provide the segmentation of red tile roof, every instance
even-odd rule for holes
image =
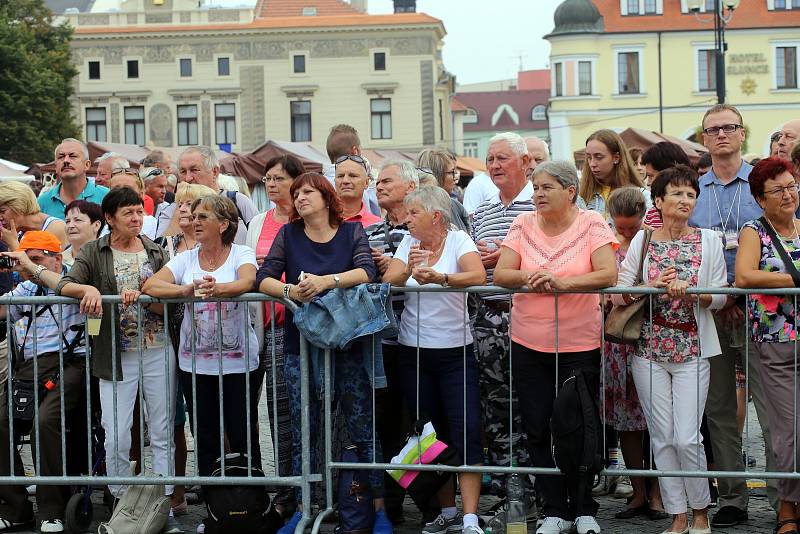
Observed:
[[[543,129],[547,128],[547,121],[532,121],[531,116],[533,108],[538,105],[547,106],[550,94],[549,90],[507,90],[509,91],[469,92],[456,93],[455,98],[462,103],[476,112],[479,120],[475,123],[464,123],[464,131],[497,131]],[[513,113],[509,113],[508,108],[500,109],[504,105],[510,107]],[[499,111],[494,124],[491,123]]]
[[[604,31],[608,33],[629,32],[644,32],[694,30],[707,30],[710,37],[713,30],[710,14],[697,14],[704,22],[699,21],[693,13],[681,13],[681,2],[674,0],[663,2],[663,15],[639,15],[621,16],[620,0],[592,0],[604,19]],[[767,10],[766,0],[745,0],[740,3],[727,27],[729,29],[780,27],[793,28],[800,26],[800,10]]]
[[[304,7],[312,7],[316,9],[316,16],[339,15],[351,15],[360,13],[349,4],[340,0],[258,0],[255,9],[255,17],[259,18],[264,17],[279,17],[302,16]]]
[[[456,112],[461,112],[468,111],[469,107],[464,104],[456,98],[454,96],[451,100],[451,111]]]

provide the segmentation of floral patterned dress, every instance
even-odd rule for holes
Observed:
[[[687,300],[677,299],[663,300],[659,298],[652,298],[653,318],[645,321],[642,332],[642,339],[649,339],[649,351],[647,344],[640,344],[640,356],[656,362],[669,363],[684,363],[697,359],[700,355],[699,337],[694,312],[694,304]],[[651,241],[649,248],[647,279],[651,281],[659,277],[662,272],[671,267],[676,268],[679,279],[687,281],[690,286],[696,286],[702,255],[701,235],[698,230],[680,239],[671,241]]]
[[[630,344],[618,344],[606,340],[604,347],[603,358],[603,374],[601,378],[604,385],[604,398],[603,403],[604,423],[621,432],[636,431],[644,431],[647,427],[646,423],[632,375],[631,363],[636,354],[636,345]],[[622,263],[628,250],[619,248],[615,253],[618,268]]]

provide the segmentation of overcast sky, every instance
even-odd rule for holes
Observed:
[[[426,13],[443,20],[447,34],[445,38],[444,59],[446,68],[455,75],[459,84],[515,78],[521,63],[523,70],[547,67],[550,44],[541,38],[553,29],[553,13],[562,0],[417,0],[417,11]],[[394,12],[392,0],[368,0],[369,13],[382,14]],[[255,4],[250,0],[212,0],[214,4],[223,5]]]

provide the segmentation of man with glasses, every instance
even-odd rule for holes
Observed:
[[[166,202],[167,186],[167,175],[162,169],[155,167],[141,167],[139,174],[143,181],[145,190],[145,195],[152,200],[156,210],[163,204]]]
[[[142,196],[144,210],[147,215],[152,216],[154,212],[154,202],[152,198],[144,194],[144,184],[137,170],[131,167],[129,161],[123,157],[112,158],[111,167],[111,176],[108,182],[109,189],[113,189],[115,178],[126,176],[131,178],[137,185],[137,187],[131,187]]]
[[[800,119],[795,119],[784,124],[780,132],[780,136],[777,145],[776,155],[783,159],[790,160],[792,147],[800,138]]]
[[[739,231],[744,224],[761,216],[763,212],[750,193],[748,179],[752,166],[742,159],[741,148],[746,137],[741,114],[735,107],[727,104],[718,104],[706,111],[702,121],[704,145],[708,148],[712,162],[712,168],[699,179],[700,193],[689,222],[691,226],[716,230],[722,239],[729,283],[733,286]],[[748,386],[754,400],[765,443],[765,453],[768,471],[774,471],[774,461],[769,438],[769,430],[760,378],[752,360],[745,362],[744,346],[748,337],[745,332],[744,299],[729,297],[727,305],[715,313],[715,318],[722,354],[711,359],[709,390],[705,408],[716,469],[724,471],[744,471],[741,436],[738,431],[736,412],[737,404],[735,366],[737,359],[747,364]],[[710,522],[713,528],[732,527],[747,520],[748,490],[745,478],[718,478],[719,509]],[[774,507],[778,504],[775,480],[768,480],[767,496]]]
[[[55,173],[59,183],[41,194],[38,200],[42,212],[54,217],[64,219],[66,206],[74,200],[81,199],[100,204],[108,191],[108,187],[103,187],[88,179],[86,174],[91,165],[87,146],[79,140],[72,138],[66,138],[55,148]]]

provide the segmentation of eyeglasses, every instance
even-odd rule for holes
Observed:
[[[356,155],[342,155],[334,161],[335,166],[345,161],[350,160],[362,165],[367,170],[366,161],[363,157]]]
[[[144,175],[140,177],[143,177],[141,178],[146,180],[148,178],[161,175],[165,173],[164,172],[163,170],[159,168],[152,168]]]
[[[111,171],[111,177],[121,174],[126,174],[139,176],[136,170],[130,167],[126,167],[128,168],[121,168],[115,169]]]
[[[275,182],[276,184],[284,182],[290,179],[286,177],[278,175],[271,175],[267,174],[260,179],[265,184],[271,182]]]
[[[710,127],[703,129],[704,133],[709,136],[718,136],[720,131],[722,131],[726,134],[731,134],[739,129],[744,127],[739,124],[724,124],[726,125]]]
[[[791,194],[798,194],[800,191],[800,184],[794,183],[789,185],[772,189],[764,192],[764,196],[769,196],[775,198],[779,198],[783,196],[784,192],[787,192]]]
[[[432,169],[425,167],[416,167],[415,170],[418,170],[416,171],[420,172],[433,175],[434,174],[432,170]]]
[[[454,170],[445,172],[445,175],[452,175],[454,180],[457,182],[460,176],[460,171],[456,169]]]
[[[212,215],[204,214],[200,213],[202,214],[193,214],[192,216],[192,220],[198,222],[204,222],[210,219],[216,219],[216,216]]]

